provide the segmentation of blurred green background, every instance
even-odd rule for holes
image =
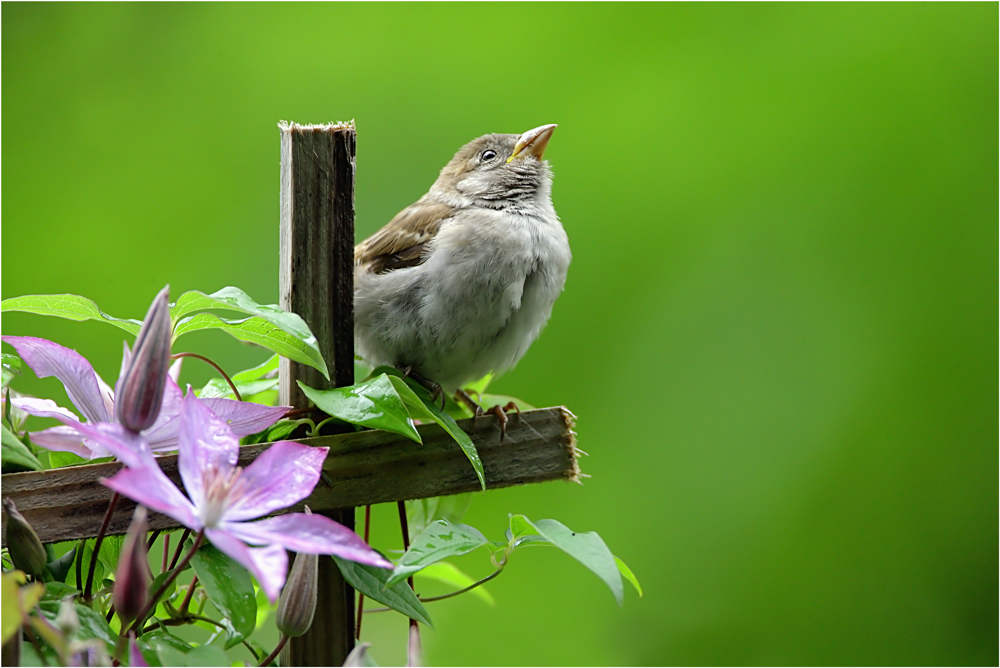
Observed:
[[[569,280],[548,327],[518,368],[493,386],[539,406],[565,404],[577,414],[586,484],[551,483],[476,497],[466,521],[499,540],[509,511],[557,519],[577,530],[597,530],[640,578],[646,597],[629,592],[621,610],[598,579],[555,549],[518,551],[503,576],[489,585],[497,607],[466,596],[432,605],[437,630],[424,633],[427,664],[984,664],[998,663],[997,363],[998,139],[998,6],[994,4],[110,4],[4,4],[2,8],[3,196],[2,295],[71,292],[87,295],[113,316],[141,317],[157,288],[213,290],[235,284],[262,302],[277,302],[279,119],[316,123],[355,118],[358,126],[357,229],[365,237],[422,194],[454,151],[475,136],[559,123],[547,155],[555,170],[554,200],[575,251]],[[106,326],[16,314],[3,317],[3,333],[45,336],[82,351],[106,379],[117,377],[122,333]],[[259,362],[265,354],[216,332],[191,336],[183,347],[210,355],[233,372]],[[364,625],[378,662],[404,661],[406,623],[396,615],[371,615]],[[397,547],[394,508],[377,508],[374,542],[384,549]],[[487,554],[476,552],[457,563],[475,576],[490,573]],[[25,378],[20,390],[58,396],[59,383]],[[182,380],[199,385],[210,373],[190,363]]]

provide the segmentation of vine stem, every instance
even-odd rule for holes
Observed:
[[[192,580],[184,599],[179,610],[182,614],[186,614],[196,586],[198,582],[198,578],[196,574]]]
[[[358,608],[357,612],[356,629],[356,640],[360,640],[362,619],[364,608],[364,602],[365,598],[363,593],[359,592]],[[371,514],[371,504],[365,505],[364,536],[364,540],[367,545],[369,542],[370,520]]]
[[[172,570],[177,563],[181,552],[183,548],[184,543],[190,535],[191,531],[190,529],[186,529],[183,533],[176,549],[175,550],[174,555],[168,567],[162,570]]]
[[[161,597],[188,563],[199,548],[204,538],[204,528],[197,533],[192,548],[185,555],[181,563],[177,565],[176,569],[171,565],[172,572],[162,584],[155,594],[150,599],[144,607],[142,611],[136,618],[132,625],[128,629],[139,633],[142,628],[142,624],[151,611],[155,608]],[[122,634],[127,633],[127,630],[123,627]]]
[[[282,635],[275,649],[264,659],[257,665],[261,667],[267,666],[274,661],[286,644],[289,638],[288,636]]]
[[[115,508],[120,498],[119,493],[114,492],[109,502],[107,510],[96,538],[91,560],[89,565],[86,583],[84,590],[84,600],[89,602],[91,599],[92,588],[99,551]]]
[[[418,623],[414,618],[409,618],[409,627],[407,661],[407,666],[414,666],[419,665],[420,645],[420,639]],[[410,544],[405,503],[404,501],[398,501],[397,503],[400,520],[404,551],[408,550]],[[414,590],[413,576],[407,579],[409,587]]]
[[[231,378],[213,361],[206,357],[195,353],[187,352],[172,354],[171,359],[176,359],[184,357],[192,357],[205,362],[213,367],[219,372],[229,385],[233,392],[237,401],[242,401],[242,398]]]
[[[498,576],[502,571],[506,563],[501,561],[501,564],[495,572],[476,582],[462,589],[450,593],[432,597],[423,598],[417,597],[421,603],[428,603],[443,600],[454,597],[467,592],[482,585]],[[384,607],[382,608],[376,608],[367,610],[368,613],[386,612],[392,610],[392,608]]]

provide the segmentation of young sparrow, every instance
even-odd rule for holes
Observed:
[[[551,169],[542,156],[556,125],[545,125],[520,134],[489,134],[474,140],[458,151],[425,195],[395,216],[386,226],[355,248],[355,350],[370,364],[407,368],[451,393],[490,372],[498,375],[517,364],[546,323],[557,296],[563,289],[571,256],[567,236],[551,203]]]

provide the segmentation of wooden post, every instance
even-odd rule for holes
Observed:
[[[354,191],[356,134],[353,123],[316,126],[281,123],[280,230],[280,307],[298,314],[307,322],[329,367],[329,381],[311,367],[281,359],[279,371],[280,403],[298,408],[310,405],[295,381],[320,389],[353,384],[353,289]],[[312,627],[305,635],[291,639],[282,655],[282,665],[303,666],[341,666],[354,645],[354,591],[343,579],[332,558],[319,560],[318,605]],[[350,529],[354,529],[354,507],[322,512]]]

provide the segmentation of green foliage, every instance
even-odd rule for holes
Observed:
[[[419,535],[413,539],[408,549],[400,559],[387,582],[389,586],[402,581],[427,566],[450,557],[463,555],[487,543],[487,539],[476,529],[468,525],[451,523],[444,519],[433,520]]]
[[[245,568],[211,545],[203,545],[195,554],[191,562],[200,582],[207,592],[213,603],[229,621],[226,636],[225,648],[229,649],[251,635],[256,627],[257,617],[257,602],[252,580]]]
[[[74,294],[56,294],[54,295],[27,295],[3,300],[0,304],[0,313],[9,312],[23,312],[63,318],[76,321],[95,320],[113,325],[133,335],[137,334],[141,325],[141,321],[135,320],[127,320],[113,317],[100,310],[92,300]]]
[[[419,443],[421,440],[401,398],[385,374],[352,386],[327,390],[318,390],[305,385],[299,380],[298,385],[306,395],[319,408],[329,415],[350,423],[377,429],[381,429],[402,435]]]
[[[8,428],[6,424],[1,424],[0,429],[0,447],[2,447],[2,464],[4,472],[14,472],[18,470],[41,470],[42,466],[38,459],[24,443],[14,434]]]
[[[388,581],[393,572],[387,570],[332,557],[346,580],[351,586],[368,598],[379,602],[411,618],[433,627],[430,617],[424,607],[406,583],[402,582],[389,586]]]

